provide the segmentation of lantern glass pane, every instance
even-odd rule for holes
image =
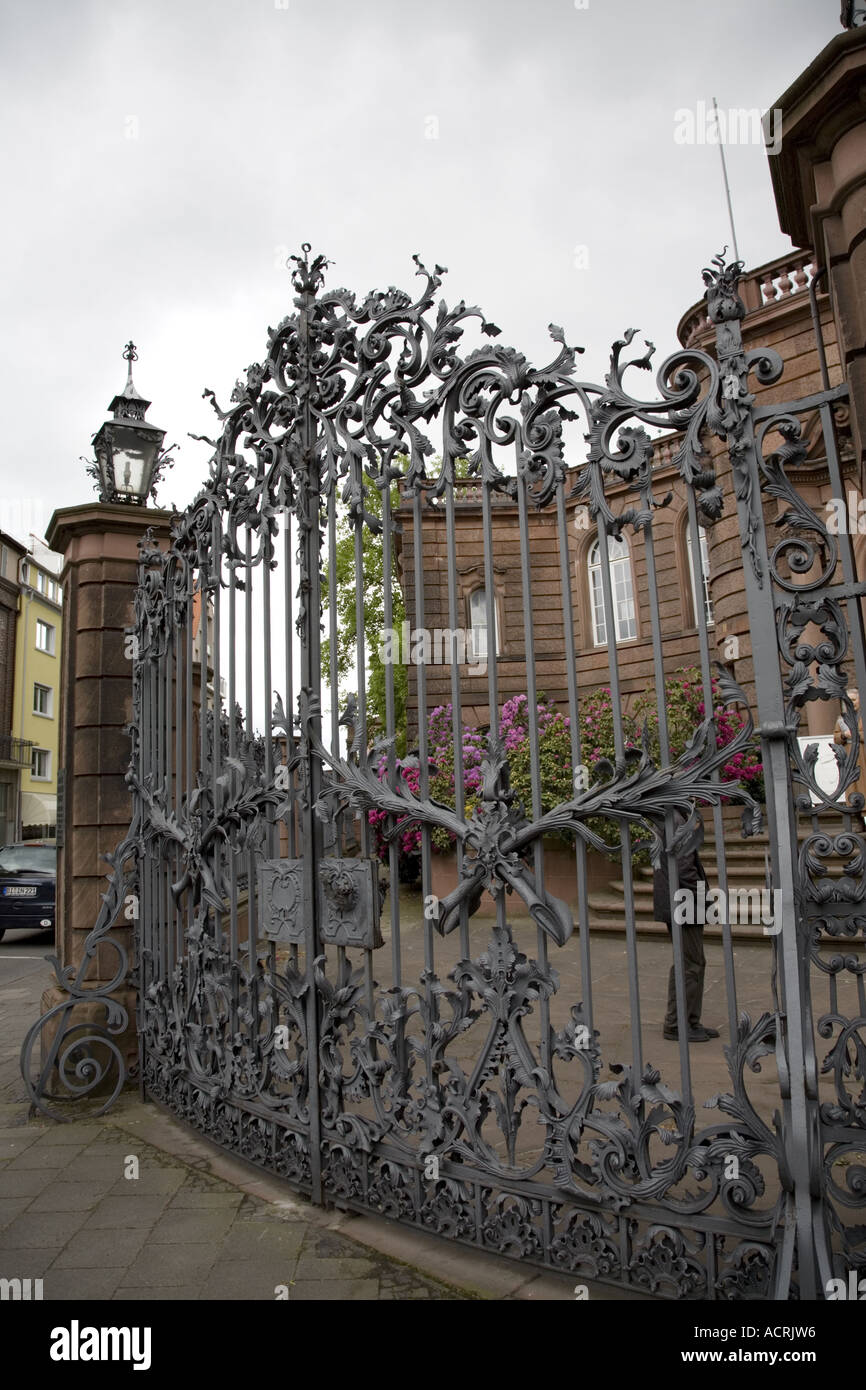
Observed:
[[[146,499],[150,484],[157,447],[153,441],[142,438],[135,430],[125,428],[111,430],[111,453],[114,488],[121,495]]]

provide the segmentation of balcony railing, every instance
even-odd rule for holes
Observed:
[[[13,763],[17,765],[29,767],[31,763],[31,755],[34,745],[32,741],[25,740],[8,735],[0,735],[0,762]]]

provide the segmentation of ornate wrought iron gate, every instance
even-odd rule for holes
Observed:
[[[557,354],[543,370],[491,340],[499,333],[474,307],[434,305],[441,278],[418,263],[421,293],[325,291],[325,259],[304,248],[293,273],[296,303],[222,411],[209,482],[177,523],[168,553],[143,545],[138,596],[133,834],[140,871],[139,972],[142,1088],[213,1139],[283,1177],[314,1200],[375,1212],[545,1267],[667,1295],[703,1299],[820,1296],[828,1279],[866,1262],[863,1230],[849,1221],[864,1192],[864,957],[853,949],[863,927],[863,820],[855,797],[859,730],[843,667],[851,631],[857,686],[866,691],[861,604],[849,535],[832,535],[787,476],[804,455],[800,417],[819,419],[832,494],[844,496],[833,411],[846,395],[842,387],[783,406],[755,406],[748,374],[770,383],[782,373],[775,353],[743,351],[736,265],[705,272],[718,358],[689,348],[661,365],[655,401],[633,398],[623,382],[629,367],[649,368],[653,350],[629,359],[632,332],[615,345],[604,386],[579,381],[564,332],[551,324]],[[627,745],[620,687],[621,643],[607,643],[615,758],[600,762],[581,742],[581,663],[575,648],[573,518],[582,507],[598,544],[600,613],[608,636],[618,631],[610,562],[620,535],[643,532],[655,691],[665,690],[665,640],[655,563],[653,441],[644,426],[679,431],[693,556],[700,555],[699,526],[737,507],[753,655],[754,699],[721,669],[715,698],[707,613],[696,613],[705,708],[720,698],[745,716],[734,740],[721,748],[709,717],[681,755],[672,757],[664,698],[659,699],[658,751]],[[660,1074],[660,1010],[646,1005],[645,951],[634,925],[634,854],[648,842],[677,883],[674,853],[693,831],[695,806],[711,806],[721,888],[727,886],[723,794],[742,802],[744,835],[759,830],[760,810],[742,787],[720,782],[721,766],[758,739],[765,770],[771,886],[781,892],[782,930],[758,944],[767,1004],[757,1018],[740,1012],[734,932],[725,921],[716,956],[730,1034],[722,1095],[695,1094],[695,1049],[687,1043],[682,927],[672,928],[680,1040],[674,1077]],[[488,638],[481,765],[454,756],[453,796],[441,797],[430,729],[431,669],[422,658],[409,671],[409,756],[399,755],[396,666],[383,660],[384,720],[367,706],[371,585],[380,586],[384,629],[400,629],[397,546],[410,631],[425,631],[435,589],[454,642],[467,621],[455,497],[476,497],[481,527],[470,561],[481,582],[487,635],[509,616],[497,600],[499,525],[507,508],[519,539],[519,586],[505,595],[519,619],[527,698],[530,805],[511,792],[496,635]],[[560,621],[574,794],[550,806],[540,759],[538,632],[546,608]],[[619,1003],[601,988],[604,943],[588,930],[588,862],[601,853],[620,861],[625,891]],[[840,699],[854,734],[829,794],[795,735],[807,702]],[[452,646],[445,720],[454,749],[478,741],[466,713],[467,665]],[[569,902],[547,887],[545,835],[569,840],[576,886]],[[540,586],[532,558],[540,523],[557,542],[559,582]],[[447,890],[433,893],[434,849],[454,843]],[[399,885],[407,844],[420,863],[420,892]],[[342,673],[357,695],[338,696],[341,626],[354,631]],[[705,443],[723,439],[732,469],[715,471]],[[813,982],[830,991],[825,1006],[811,1003]],[[761,1073],[760,1095],[751,1095],[746,1073]],[[440,541],[427,554],[433,514]],[[815,1034],[830,1042],[819,1064]]]

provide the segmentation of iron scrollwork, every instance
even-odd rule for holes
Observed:
[[[706,521],[721,516],[724,495],[704,443],[708,431],[728,444],[747,560],[758,584],[776,583],[780,551],[764,573],[757,539],[762,498],[746,465],[754,411],[747,375],[769,383],[781,369],[774,354],[742,352],[736,267],[718,258],[705,278],[719,355],[686,348],[660,364],[653,401],[631,394],[627,373],[653,370],[654,346],[631,357],[634,329],[615,342],[604,383],[580,381],[563,328],[552,324],[553,359],[538,370],[517,350],[492,342],[460,352],[467,326],[494,340],[500,332],[477,307],[436,301],[444,271],[415,262],[422,287],[414,297],[393,287],[364,297],[323,287],[327,260],[307,247],[293,261],[294,310],[269,332],[266,354],[236,384],[227,410],[208,392],[220,423],[207,484],[175,524],[167,553],[144,546],[136,605],[137,672],[161,672],[195,605],[248,599],[253,578],[275,569],[281,514],[295,526],[294,628],[300,636],[303,672],[296,722],[278,695],[262,726],[205,711],[202,765],[185,791],[135,742],[130,776],[138,810],[124,851],[163,874],[141,955],[141,1028],[146,1090],[205,1133],[316,1195],[381,1212],[516,1257],[678,1298],[767,1296],[775,1278],[775,1243],[791,1189],[781,1125],[766,1122],[749,1098],[744,1075],[772,1053],[786,1067],[778,1015],[744,1016],[727,1055],[732,1091],[706,1102],[719,1116],[700,1126],[692,1101],[668,1085],[659,1067],[612,1062],[605,1079],[602,1041],[580,1001],[561,1020],[529,1033],[561,986],[546,949],[567,950],[576,929],[571,909],[537,876],[536,846],[551,832],[609,854],[592,824],[601,816],[639,839],[657,862],[674,810],[690,825],[696,803],[719,804],[721,766],[752,743],[756,731],[747,713],[733,741],[720,750],[708,716],[679,756],[660,767],[648,744],[596,765],[592,785],[543,813],[529,810],[512,794],[504,742],[490,733],[472,813],[462,815],[394,777],[394,742],[367,739],[362,709],[346,711],[354,736],[345,758],[322,739],[316,596],[328,509],[340,503],[359,532],[383,527],[371,497],[397,483],[407,503],[437,501],[453,488],[458,457],[481,490],[542,512],[564,493],[587,508],[601,542],[650,527],[653,511],[650,426],[680,432],[674,466]],[[381,947],[382,890],[374,861],[323,852],[321,835],[344,811],[385,813],[386,842],[413,826],[450,833],[461,848],[459,880],[425,919],[453,942],[471,921],[473,937],[443,979],[427,957],[415,981],[379,989],[370,954]],[[862,897],[862,863],[853,831],[846,842],[813,839],[803,859],[815,926],[849,937]],[[805,701],[802,636],[806,623],[838,624],[831,597],[816,603],[798,593],[780,603],[780,650],[793,656],[788,686],[792,718]],[[225,928],[241,859],[253,865],[246,892],[257,899],[261,943],[251,928],[243,956]],[[863,1072],[855,1021],[835,1020],[834,1076]],[[545,937],[537,961],[521,948],[506,903],[517,904]],[[587,455],[578,469],[566,468],[564,429],[577,419],[584,423]],[[817,864],[826,854],[848,855],[850,890],[836,877],[824,893]],[[766,495],[782,496],[789,457],[777,449],[762,474]],[[745,829],[758,830],[759,808],[742,786],[726,782],[723,795],[743,805]],[[839,637],[833,647],[820,696],[844,693]],[[485,891],[502,906],[480,950],[477,911]],[[276,843],[316,814],[320,826],[297,854]],[[172,956],[159,914],[169,897],[183,930]],[[858,1101],[847,1092],[826,1122],[863,1124]],[[720,701],[749,710],[745,691],[720,670]],[[616,512],[610,493],[624,482],[650,500]],[[146,726],[154,708],[136,685],[136,722]],[[514,449],[514,473],[498,468],[497,450]],[[275,766],[285,767],[291,793],[274,788]],[[851,786],[856,737],[839,782]],[[789,525],[811,525],[794,498]],[[443,446],[439,463],[430,433],[440,423]],[[779,1173],[779,1191],[766,1192],[766,1169]],[[538,1127],[538,1144],[524,1144],[530,1122]],[[805,762],[797,770],[804,787],[814,781]]]

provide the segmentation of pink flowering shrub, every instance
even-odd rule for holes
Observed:
[[[541,801],[541,813],[573,798],[576,791],[570,719],[542,694],[536,704]],[[510,789],[522,803],[527,817],[533,814],[532,769],[530,729],[531,708],[526,694],[517,695],[505,701],[500,712],[499,733],[508,758]],[[615,763],[614,712],[610,689],[605,686],[581,699],[579,728],[581,761],[586,765],[588,784],[607,779],[610,771],[597,768],[603,758]],[[682,753],[704,717],[703,687],[698,669],[682,669],[666,682],[665,694],[672,759]],[[427,718],[431,798],[443,805],[455,807],[455,754],[451,704],[437,706]],[[624,751],[641,750],[643,724],[647,724],[651,757],[659,763],[658,702],[654,689],[638,698],[632,712],[621,715]],[[482,782],[481,764],[486,755],[486,732],[468,725],[462,729],[460,764],[462,768],[466,820],[472,817]],[[759,800],[763,798],[763,768],[755,749],[749,748],[732,756],[722,769],[722,780],[739,781]],[[398,838],[401,880],[412,881],[420,875],[421,827],[412,823]],[[715,702],[714,714],[719,747],[729,744],[746,722],[740,711]],[[612,847],[620,843],[620,827],[616,820],[594,817],[587,824]],[[387,861],[388,848],[382,834],[385,812],[369,812],[379,856]],[[418,794],[421,775],[417,766],[398,764],[398,773],[412,792]],[[435,852],[446,853],[454,846],[454,836],[439,828],[432,830],[431,841]],[[384,780],[388,766],[383,758],[378,775]],[[712,681],[714,699],[720,692],[717,680]],[[640,833],[636,826],[633,844],[640,845]],[[570,843],[573,836],[564,831],[563,838]],[[639,851],[634,862],[642,862]]]
[[[683,752],[694,732],[705,719],[705,707],[702,678],[698,667],[681,669],[665,682],[665,700],[672,757],[676,758]],[[732,756],[721,768],[721,780],[726,781],[740,781],[756,800],[764,801],[763,769],[759,751],[751,746]],[[714,676],[711,680],[714,719],[718,746],[722,748],[731,743],[747,722],[745,715],[735,708],[721,704],[719,682]],[[638,723],[647,722],[653,758],[659,759],[658,716],[658,703],[654,692],[649,692],[636,701],[634,713]]]
[[[395,838],[398,849],[398,868],[400,880],[411,882],[420,875],[421,829],[419,823],[411,823]],[[373,832],[375,851],[380,859],[387,862],[389,857],[389,846],[383,832],[388,817],[385,811],[369,811],[368,820]],[[420,788],[420,769],[416,766],[406,766],[398,760],[397,772],[411,792],[417,796]],[[383,757],[379,762],[378,773],[380,781],[385,781],[387,774],[387,759]]]

